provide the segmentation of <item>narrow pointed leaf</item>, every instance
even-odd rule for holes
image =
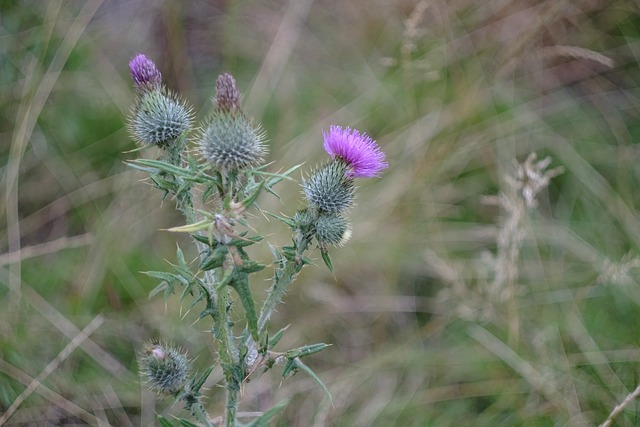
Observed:
[[[128,163],[136,164],[144,166],[151,167],[163,172],[174,175],[179,176],[183,178],[190,179],[196,179],[196,175],[193,170],[185,168],[180,167],[163,161],[150,159],[138,159]]]
[[[211,225],[211,220],[207,219],[203,219],[195,223],[184,225],[185,226],[173,227],[166,231],[175,232],[184,232],[191,233],[208,229]]]
[[[217,246],[218,242],[214,239],[210,238],[209,236],[205,236],[200,234],[192,233],[194,234],[191,234],[192,238],[199,242],[207,245],[211,247],[213,247]]]
[[[181,418],[179,418],[178,421],[179,421],[181,426],[186,427],[199,427],[199,425],[197,424],[192,423],[191,421]]]
[[[252,337],[256,342],[259,341],[258,336],[257,314],[254,301],[252,297],[249,285],[248,276],[247,274],[239,273],[235,275],[234,279],[231,283],[231,286],[235,289],[239,296],[242,304],[245,310],[245,314],[247,319],[248,327]]]
[[[163,281],[154,288],[149,294],[149,298],[152,298],[158,294],[163,291],[165,291],[165,297],[166,295],[168,290],[168,294],[172,294],[174,290],[172,285],[166,281]]]
[[[159,171],[155,168],[147,167],[135,164],[136,163],[130,162],[126,162],[127,165],[135,169],[152,174],[156,173]]]
[[[268,345],[268,349],[273,349],[279,342],[283,336],[285,331],[289,328],[289,324],[274,334],[273,336],[269,338]]]
[[[327,251],[323,249],[321,251],[321,255],[324,262],[331,272],[333,272],[333,267],[332,262],[329,255],[328,251]]]
[[[268,410],[264,412],[261,416],[256,419],[254,419],[251,423],[247,424],[247,427],[269,427],[269,421],[283,409],[288,404],[289,400],[285,400],[280,402]]]
[[[299,164],[292,167],[288,170],[284,172],[280,173],[272,173],[261,171],[253,171],[257,175],[261,175],[267,177],[273,177],[267,182],[267,187],[271,187],[275,185],[283,180],[295,180],[289,176],[291,174],[302,166],[302,164]]]
[[[330,401],[332,401],[332,397],[331,394],[326,386],[318,376],[307,366],[299,359],[298,358],[294,359],[293,358],[296,368],[305,372],[310,376],[322,387]]]
[[[176,254],[176,258],[179,266],[184,268],[188,268],[188,264],[187,264],[183,253],[179,245],[175,245],[177,246]]]
[[[173,422],[166,418],[162,416],[158,416],[159,420],[159,424],[163,427],[176,427],[176,423],[175,425]]]
[[[192,294],[193,282],[189,282],[187,286],[184,286],[183,290],[180,297],[180,303],[182,303],[187,296]],[[194,303],[198,301],[197,299]]]
[[[314,354],[319,352],[331,346],[330,344],[320,343],[308,345],[287,351],[284,356],[290,359],[296,358],[300,358]]]
[[[242,205],[246,208],[248,208],[252,206],[257,199],[264,186],[264,181],[258,185],[258,186],[254,192],[242,201]]]
[[[176,193],[177,194],[185,193],[191,190],[192,184],[190,181],[186,181],[186,179],[181,186],[177,188]]]
[[[172,175],[176,175],[185,178],[195,178],[195,175],[192,170],[179,167],[170,163],[164,162],[162,160],[144,159],[138,159],[127,163],[135,165],[140,165],[150,167],[158,170]]]
[[[273,189],[268,186],[265,186],[265,191],[266,191],[274,196],[278,199],[282,199],[281,198],[278,193],[273,190]]]
[[[258,236],[248,237],[243,237],[239,239],[234,239],[229,242],[228,245],[233,246],[240,247],[244,247],[249,246],[261,241],[263,238],[263,236],[256,235]]]
[[[296,359],[288,359],[283,369],[282,376],[282,378],[286,378],[287,376],[295,374],[297,371],[296,365],[294,361]]]
[[[212,371],[214,367],[215,366],[211,366],[205,370],[198,378],[194,379],[191,386],[191,390],[195,392],[199,392],[200,388],[201,388]]]
[[[201,199],[203,202],[207,201],[213,192],[214,188],[213,186],[209,185],[208,187],[207,185],[201,197]]]
[[[211,255],[210,255],[202,261],[199,267],[199,270],[206,271],[221,267],[225,260],[228,251],[227,247],[223,245],[218,245],[214,250]]]
[[[224,286],[231,285],[234,278],[234,269],[231,268],[226,270],[223,277],[220,282],[216,285],[216,289],[222,289]]]
[[[153,175],[150,175],[150,180],[152,181],[156,188],[161,189],[163,192],[164,190],[163,199],[167,197],[168,194],[174,193],[175,188],[174,184],[166,180],[162,179],[157,176]]]
[[[177,280],[176,279],[176,275],[171,273],[158,271],[143,271],[142,274],[169,282]]]
[[[289,218],[281,216],[265,211],[263,212],[266,213],[266,214],[284,223],[292,228],[296,228],[296,223],[292,220]]]
[[[188,310],[190,310],[195,306],[201,301],[204,299],[204,296],[200,293],[191,303]],[[181,304],[183,300],[181,297]],[[200,318],[202,318],[201,316]]]
[[[242,265],[237,267],[238,269],[244,273],[249,274],[257,272],[263,270],[266,266],[266,265],[249,260],[245,260]]]

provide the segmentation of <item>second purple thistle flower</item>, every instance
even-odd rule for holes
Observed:
[[[134,83],[137,89],[144,89],[145,87],[152,88],[159,88],[162,83],[162,76],[160,72],[157,68],[154,62],[150,60],[147,56],[139,52],[136,56],[131,59],[129,66]]]
[[[324,140],[324,148],[331,157],[337,157],[341,159],[348,165],[348,169],[346,173],[349,178],[359,178],[376,177],[380,176],[381,172],[388,167],[385,154],[379,147],[376,142],[367,135],[354,129],[331,126],[329,132],[323,132]]]

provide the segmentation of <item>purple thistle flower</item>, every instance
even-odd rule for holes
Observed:
[[[147,56],[139,52],[135,57],[133,57],[129,63],[131,74],[137,89],[142,90],[146,88],[159,88],[162,81],[162,77],[154,62],[147,58]]]
[[[333,159],[337,157],[346,163],[348,167],[346,174],[348,178],[358,178],[375,177],[380,176],[382,170],[388,167],[388,163],[385,160],[385,153],[381,151],[376,142],[367,135],[356,130],[348,128],[344,129],[338,126],[331,126],[329,132],[323,132],[324,140],[324,148]]]

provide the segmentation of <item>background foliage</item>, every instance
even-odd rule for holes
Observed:
[[[322,158],[321,131],[333,123],[365,130],[386,150],[391,166],[382,179],[364,183],[352,214],[355,235],[347,247],[332,251],[335,277],[322,266],[305,269],[273,321],[274,329],[291,323],[285,346],[294,347],[309,342],[329,342],[335,345],[309,361],[334,395],[332,404],[312,379],[299,375],[280,383],[276,375],[267,375],[246,386],[241,410],[258,411],[286,397],[293,398],[277,425],[389,426],[440,426],[597,425],[639,384],[640,232],[636,138],[640,133],[639,101],[640,14],[636,3],[622,0],[445,2],[407,1],[208,1],[94,0],[0,1],[0,159],[2,182],[0,208],[0,413],[24,398],[8,424],[153,425],[156,414],[179,414],[139,384],[136,355],[145,340],[156,337],[184,346],[202,367],[216,352],[187,308],[147,296],[156,283],[139,271],[163,270],[175,255],[175,236],[158,230],[181,224],[171,201],[165,201],[122,161],[138,156],[123,124],[134,95],[126,64],[137,51],[146,52],[158,65],[168,83],[202,112],[213,94],[216,75],[226,70],[236,76],[247,113],[263,124],[269,138],[273,170],[306,161],[309,168]],[[488,204],[486,196],[511,195],[508,178],[532,151],[565,169],[517,221],[505,206]],[[299,187],[291,183],[280,188],[286,204],[267,198],[260,205],[270,211],[292,213],[300,201]],[[287,231],[279,224],[255,218],[272,242],[287,242]],[[221,412],[218,369],[209,380],[211,412]],[[640,420],[637,403],[630,404],[616,425],[637,425]],[[87,338],[79,334],[87,325],[96,330]],[[268,252],[255,255],[268,262]]]

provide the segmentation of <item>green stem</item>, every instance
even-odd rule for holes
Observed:
[[[296,255],[293,261],[286,259],[284,267],[274,278],[274,283],[262,307],[258,321],[258,330],[259,334],[264,331],[267,322],[284,297],[285,296],[288,285],[292,283],[304,265],[302,258],[304,253],[309,245],[310,241],[302,231],[298,230],[296,238]]]
[[[191,412],[194,418],[199,421],[207,427],[216,427],[214,423],[211,421],[209,416],[207,412],[204,408],[202,404],[198,402],[192,405]]]
[[[226,286],[219,289],[215,288],[217,281],[215,271],[206,271],[204,281],[216,306],[216,311],[213,315],[214,322],[213,329],[214,340],[218,341],[220,356],[223,366],[232,372],[227,372],[225,388],[227,389],[225,426],[235,426],[237,407],[237,398],[240,387],[232,371],[239,366],[238,352],[234,336],[233,336],[227,311],[228,291]],[[193,201],[192,191],[190,189],[176,195],[178,208],[184,216],[187,223],[195,223],[197,219]],[[211,425],[208,414],[202,405],[198,403],[194,408],[194,415],[199,421],[204,421],[207,426]],[[194,240],[197,249],[202,259],[206,256],[207,244]],[[170,153],[169,158],[171,163],[177,166],[182,166],[182,158],[174,153]],[[175,177],[181,187],[184,183],[182,178]]]
[[[230,384],[228,381],[227,387],[226,400],[225,427],[235,427],[236,423],[238,401],[238,397],[240,386],[239,384]]]

